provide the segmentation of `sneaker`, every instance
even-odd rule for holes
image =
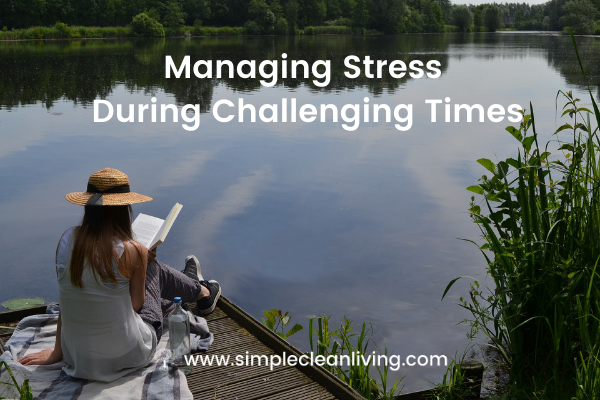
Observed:
[[[219,284],[216,280],[212,280],[208,281],[204,280],[199,282],[209,290],[210,294],[211,295],[204,297],[196,302],[196,306],[198,314],[203,315],[209,314],[215,309],[218,300],[221,295],[221,288]]]
[[[203,281],[204,279],[201,272],[201,268],[200,264],[198,260],[193,254],[185,258],[185,267],[182,273],[194,280],[199,281]]]

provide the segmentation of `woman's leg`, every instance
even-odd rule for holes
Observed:
[[[180,272],[159,261],[155,260],[148,263],[146,274],[145,287],[145,300],[143,306],[138,312],[142,319],[152,325],[156,332],[158,341],[162,335],[162,324],[164,312],[167,311],[172,302],[175,297],[181,297],[183,302],[190,302],[198,300],[202,290],[202,286],[199,281],[194,280]]]

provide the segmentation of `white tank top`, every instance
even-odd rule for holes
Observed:
[[[79,288],[71,284],[69,267],[74,239],[72,227],[62,236],[57,249],[56,264],[59,287],[60,311],[62,325],[61,330],[61,342],[64,360],[69,364],[62,369],[72,377],[108,382],[113,381],[149,363],[156,350],[157,341],[154,329],[142,319],[133,309],[129,289],[129,280],[120,274],[116,259],[112,264],[118,283],[97,282],[90,267],[85,265],[82,276],[83,288]],[[125,247],[121,241],[115,241],[114,247],[120,259]]]

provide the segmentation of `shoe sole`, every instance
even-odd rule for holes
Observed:
[[[201,310],[197,310],[198,314],[201,315],[207,315],[213,312],[216,307],[219,297],[220,299],[221,293],[221,287],[219,284],[219,289],[217,295],[215,296],[215,300],[213,304],[209,309]]]
[[[186,257],[184,261],[184,262],[187,266],[187,262],[191,259],[194,259],[196,264],[199,268],[197,267],[197,280],[201,281],[205,279],[203,277],[202,275],[201,266],[199,261],[195,255],[191,255],[187,257]],[[193,277],[190,278],[194,279]]]

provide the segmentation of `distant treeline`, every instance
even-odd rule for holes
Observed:
[[[71,26],[98,27],[118,27],[135,25],[134,17],[138,17],[137,24],[159,36],[163,28],[179,30],[183,27],[223,26],[244,27],[245,34],[353,33],[371,30],[386,33],[464,31],[493,31],[503,28],[547,30],[559,30],[570,26],[578,33],[600,33],[598,23],[600,0],[553,0],[541,5],[530,5],[523,3],[511,3],[462,6],[454,5],[448,0],[34,0],[0,0],[0,26],[3,30],[22,29],[38,26],[54,26],[58,22]]]

